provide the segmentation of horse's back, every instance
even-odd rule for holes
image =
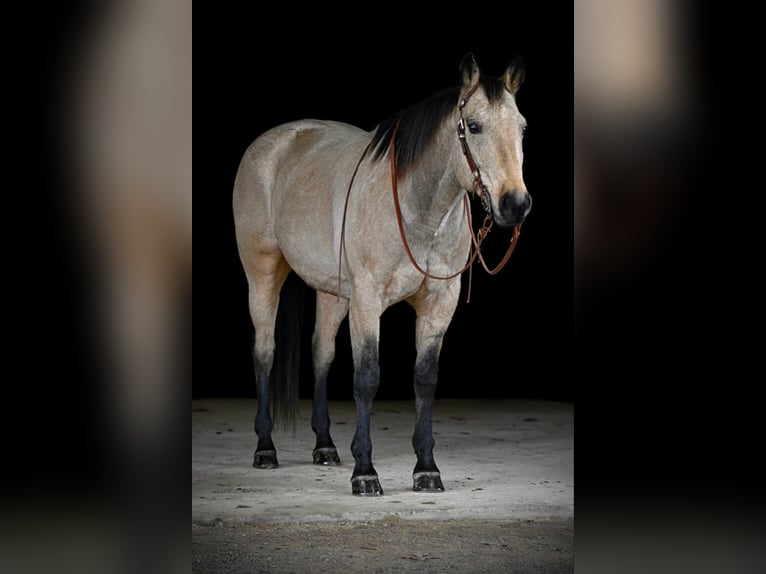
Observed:
[[[240,251],[281,251],[290,266],[310,284],[318,288],[329,287],[328,278],[337,275],[336,238],[345,190],[354,167],[371,136],[359,128],[344,123],[318,120],[302,120],[277,126],[258,137],[247,149],[240,164],[234,188],[234,212]]]

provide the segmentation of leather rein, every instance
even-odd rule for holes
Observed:
[[[492,228],[494,223],[491,213],[492,208],[488,189],[482,180],[479,168],[474,160],[466,138],[465,129],[465,122],[462,111],[469,99],[477,89],[478,83],[465,96],[458,105],[459,119],[457,126],[457,132],[461,148],[473,177],[473,194],[479,197],[486,215],[479,231],[474,234],[468,191],[463,197],[465,211],[472,242],[471,253],[466,264],[455,272],[448,275],[435,275],[422,268],[415,259],[406,236],[398,192],[395,147],[396,136],[401,117],[397,118],[392,132],[389,156],[393,198],[398,228],[405,252],[414,268],[428,279],[445,280],[453,279],[469,269],[477,258],[487,273],[493,275],[499,273],[507,263],[515,248],[520,232],[520,225],[515,226],[510,244],[503,258],[497,266],[490,269],[481,253],[480,247]],[[345,228],[349,197],[353,182],[363,159],[369,151],[371,141],[365,149],[354,169],[346,194],[342,219],[338,272],[338,293],[340,294],[341,282],[342,254],[345,235]],[[470,301],[471,281],[469,277],[468,297]]]

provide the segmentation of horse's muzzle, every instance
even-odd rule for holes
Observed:
[[[514,191],[512,192],[506,192],[501,196],[497,212],[495,214],[495,222],[501,227],[505,228],[522,224],[531,209],[532,203],[531,195],[526,191]]]

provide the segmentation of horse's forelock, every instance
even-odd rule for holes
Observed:
[[[486,96],[490,104],[494,104],[501,101],[506,91],[507,91],[501,79],[492,77],[484,78],[480,81],[480,84],[483,88]]]

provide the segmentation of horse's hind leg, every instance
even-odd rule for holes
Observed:
[[[448,284],[441,284],[437,293],[428,291],[428,281],[424,286],[411,300],[416,312],[416,339],[417,355],[414,376],[414,383],[416,398],[416,425],[412,443],[418,460],[413,473],[413,490],[417,492],[440,492],[444,490],[439,470],[434,460],[433,451],[435,443],[432,430],[432,421],[439,360],[443,339],[458,302],[460,287],[459,279]]]
[[[347,299],[339,298],[334,295],[317,291],[316,324],[312,344],[315,382],[314,390],[312,420],[311,424],[316,436],[316,444],[313,454],[314,464],[331,465],[340,464],[340,459],[334,443],[330,435],[330,421],[327,402],[327,379],[330,367],[335,354],[335,339],[340,324],[348,312],[349,304]]]
[[[249,285],[249,305],[251,317],[255,330],[255,341],[253,354],[258,400],[258,410],[254,427],[259,440],[254,456],[253,467],[262,469],[278,467],[276,451],[271,435],[273,426],[270,410],[269,397],[269,378],[272,367],[275,347],[275,324],[280,290],[290,270],[279,252],[266,255],[260,254],[254,268],[246,268]]]
[[[350,306],[350,329],[354,363],[354,395],[357,411],[357,424],[351,447],[355,462],[351,480],[353,494],[362,496],[369,495],[376,496],[384,494],[371,460],[372,448],[370,433],[370,420],[373,400],[378,390],[380,374],[378,359],[379,328],[382,305],[373,288],[364,288],[355,287]]]

